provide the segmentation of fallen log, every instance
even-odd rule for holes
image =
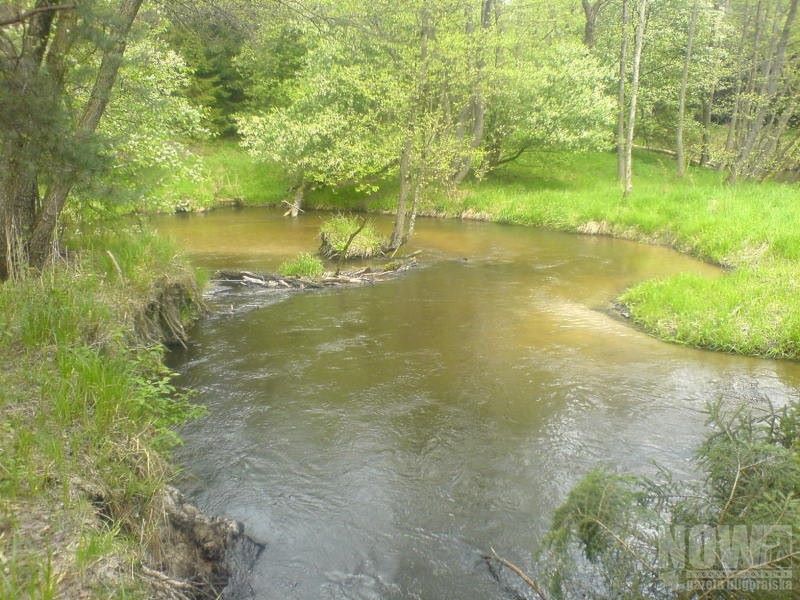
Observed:
[[[358,270],[338,273],[327,273],[319,279],[314,279],[303,277],[285,276],[269,273],[256,273],[249,271],[219,271],[210,279],[215,284],[232,287],[259,287],[281,291],[295,291],[368,285],[392,278],[418,265],[415,255],[389,263],[378,268],[366,267]]]

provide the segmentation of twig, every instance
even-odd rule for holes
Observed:
[[[486,558],[493,558],[505,566],[521,578],[538,596],[542,600],[548,600],[547,596],[537,582],[528,575],[518,566],[506,559],[499,556],[492,546],[490,549],[492,556]]]
[[[367,218],[362,216],[361,221],[359,226],[349,237],[342,251],[341,251],[337,265],[337,269],[334,276],[339,276],[343,263],[349,250],[350,246],[355,238],[364,228],[367,222]]]
[[[297,208],[298,212],[301,213],[305,213],[304,209],[295,206],[296,205],[292,202],[287,201],[289,200],[282,200],[281,204],[283,204],[290,208],[283,215],[284,217],[289,215],[295,207]]]
[[[147,580],[155,587],[166,593],[167,597],[173,600],[189,600],[197,596],[200,587],[193,582],[182,580],[172,578],[161,572],[142,565],[142,570]]]
[[[121,281],[125,280],[123,273],[119,264],[114,255],[110,250],[105,250],[110,259]]]

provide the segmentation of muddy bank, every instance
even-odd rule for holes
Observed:
[[[143,571],[157,598],[181,600],[192,600],[224,598],[240,600],[255,597],[248,583],[250,570],[265,546],[246,535],[242,523],[222,517],[208,516],[190,502],[174,487],[166,486],[163,497],[164,520],[159,532],[159,542],[153,567],[143,566]]]

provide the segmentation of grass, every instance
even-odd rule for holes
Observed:
[[[697,276],[681,275],[642,283],[625,292],[619,300],[628,305],[634,321],[647,331],[663,339],[693,346],[742,354],[799,359],[800,353],[800,190],[797,185],[747,182],[732,186],[725,185],[721,174],[707,169],[691,169],[686,179],[675,178],[673,161],[658,154],[638,154],[634,195],[623,200],[614,179],[614,156],[599,154],[575,157],[556,157],[552,165],[545,156],[511,167],[478,186],[473,186],[456,204],[444,204],[445,213],[458,209],[499,221],[588,233],[600,233],[670,246],[697,257],[730,268],[723,276],[712,280]]]
[[[234,140],[218,140],[212,143],[196,143],[193,149],[196,157],[188,160],[184,170],[176,174],[155,168],[144,177],[143,186],[150,191],[143,201],[143,208],[147,211],[157,210],[167,212],[204,210],[221,205],[267,205],[278,204],[289,195],[289,183],[278,168],[264,165],[256,161],[241,150]]]
[[[0,408],[0,598],[110,597],[149,598],[149,589],[134,573],[158,538],[158,493],[171,472],[163,457],[177,441],[170,427],[196,413],[194,408],[171,387],[171,374],[162,366],[163,349],[137,331],[143,314],[163,278],[193,288],[195,276],[175,256],[175,249],[147,232],[117,230],[113,236],[100,232],[73,241],[70,261],[34,276],[0,285]]]
[[[324,222],[320,228],[321,252],[329,258],[338,257],[345,253],[344,259],[359,258],[371,258],[380,254],[384,245],[384,240],[378,233],[371,222],[366,222],[360,230],[361,222],[354,217],[343,215],[337,215]],[[350,241],[351,236],[357,232],[356,236]]]
[[[292,277],[303,277],[313,279],[319,278],[324,274],[325,270],[323,263],[319,258],[309,253],[301,253],[298,257],[293,260],[285,262],[279,266],[279,274]]]
[[[723,174],[709,169],[691,168],[683,179],[676,178],[673,158],[658,153],[636,152],[634,159],[634,193],[624,200],[616,180],[615,155],[608,153],[569,154],[551,153],[528,154],[478,182],[467,183],[454,193],[432,192],[424,198],[420,213],[436,216],[473,218],[589,234],[601,234],[664,245],[730,269],[721,277],[711,280],[685,275],[644,282],[623,293],[620,300],[629,306],[633,321],[652,334],[666,340],[699,347],[751,355],[800,359],[800,299],[795,283],[800,280],[800,187],[796,184],[742,182],[733,186],[725,185]],[[397,183],[387,180],[376,193],[366,194],[351,188],[312,191],[308,199],[308,208],[379,211],[393,210]],[[287,193],[277,185],[276,169],[262,164],[262,180],[252,180],[252,187],[243,197],[244,204],[276,204]],[[220,156],[237,166],[252,160],[233,145],[221,145]],[[205,147],[206,154],[219,164],[215,145]],[[260,169],[252,162],[247,168]]]

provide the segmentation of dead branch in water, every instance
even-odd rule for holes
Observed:
[[[483,557],[488,563],[492,558],[496,560],[520,577],[541,600],[549,600],[539,584],[528,575],[519,567],[513,563],[497,554],[493,547],[490,547],[491,555],[484,555]]]
[[[416,256],[411,256],[403,260],[388,264],[376,270],[370,267],[366,267],[357,271],[341,272],[337,274],[328,274],[318,279],[255,273],[248,271],[218,271],[211,280],[219,285],[230,286],[260,287],[280,291],[297,291],[367,285],[391,279],[417,265]]]

